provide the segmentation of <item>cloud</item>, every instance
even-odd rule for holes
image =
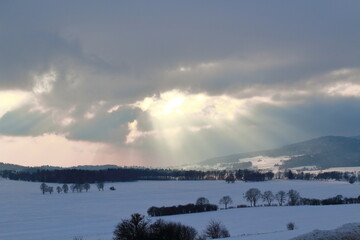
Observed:
[[[344,83],[337,83],[332,86],[329,87],[326,91],[326,93],[332,96],[352,97],[360,97],[360,84],[355,84],[346,82]]]
[[[55,123],[53,121],[51,114],[47,113],[34,112],[30,112],[27,105],[8,112],[0,118],[0,135],[17,136],[37,136],[53,132],[61,132],[62,128]]]
[[[235,115],[242,114],[247,115],[249,106],[260,103],[277,104],[281,103],[273,101],[270,97],[264,96],[255,96],[245,99],[238,99],[226,95],[214,96],[210,96],[204,93],[200,93],[194,94],[175,89],[173,90],[161,93],[159,96],[147,97],[141,101],[136,102],[133,106],[140,108],[143,111],[147,112],[154,117],[160,119],[169,117],[186,118],[190,117],[205,118],[217,120],[227,119],[231,120],[235,118]]]
[[[156,132],[152,131],[139,131],[138,127],[138,123],[137,120],[133,120],[135,121],[128,123],[128,128],[129,132],[127,136],[126,135],[126,139],[125,143],[128,144],[134,143],[138,138],[142,138],[146,136],[152,135]]]
[[[56,81],[56,73],[52,71],[49,72],[39,76],[37,74],[34,78],[35,82],[33,89],[33,92],[36,94],[48,94],[52,91],[53,87],[53,85]]]
[[[70,5],[54,2],[36,0],[30,3],[9,1],[1,4],[0,17],[0,134],[12,136],[38,136],[55,133],[74,141],[99,142],[112,145],[109,149],[120,148],[115,151],[140,156],[152,155],[152,159],[166,159],[168,155],[180,162],[188,158],[200,159],[216,155],[269,147],[328,133],[349,134],[350,122],[353,129],[357,129],[358,115],[348,112],[346,105],[351,106],[351,111],[356,111],[359,95],[360,57],[359,4],[354,2],[341,3],[318,1],[310,5],[306,2],[288,3],[226,2],[209,1],[206,5],[200,2],[183,1],[175,4],[155,1],[141,5],[131,2],[100,3],[96,1],[76,2]]]

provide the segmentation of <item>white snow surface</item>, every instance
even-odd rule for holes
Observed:
[[[105,183],[105,192],[99,192],[93,184],[89,192],[61,194],[57,193],[42,195],[40,191],[40,183],[4,180],[0,180],[0,239],[9,240],[71,240],[76,236],[81,236],[86,240],[110,240],[116,224],[136,212],[146,215],[147,209],[152,206],[168,206],[191,203],[195,202],[198,197],[206,197],[213,203],[217,204],[222,196],[229,195],[234,201],[234,206],[246,203],[242,196],[248,188],[256,187],[263,191],[270,190],[274,191],[294,189],[300,192],[303,197],[316,198],[326,198],[341,194],[346,197],[356,197],[360,195],[360,185],[334,181],[298,181],[276,180],[264,182],[251,183],[237,182],[233,184],[228,184],[223,181],[145,181],[121,183]],[[360,203],[351,205],[317,206],[271,207],[242,208],[223,210],[213,212],[189,214],[161,217],[164,219],[183,223],[195,227],[200,233],[211,219],[221,221],[228,229],[233,239],[260,240],[286,240],[317,229],[326,230],[334,229],[346,223],[360,222]],[[286,231],[287,222],[295,222],[296,229],[292,231]],[[116,191],[109,191],[109,186],[115,186]],[[55,187],[60,184],[47,184]],[[156,218],[150,218],[153,222]]]
[[[330,172],[334,171],[345,172],[358,172],[360,171],[360,167],[338,167],[334,168],[330,168],[322,170],[322,172]]]
[[[351,223],[349,224],[345,224],[337,229],[324,231],[325,230],[315,230],[310,233],[309,233],[296,237],[290,240],[318,240],[322,239],[331,240],[343,240],[360,239],[360,223]]]
[[[267,156],[263,156],[259,155],[261,156],[250,157],[252,158],[245,158],[239,159],[239,162],[251,162],[253,168],[262,169],[278,170],[278,166],[277,168],[276,165],[280,165],[285,161],[289,160],[290,158],[289,156],[271,157]]]

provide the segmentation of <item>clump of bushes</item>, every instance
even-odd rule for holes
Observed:
[[[212,239],[225,238],[230,237],[230,234],[226,227],[220,222],[218,221],[211,220],[205,230],[203,236],[206,236],[204,237]]]
[[[239,204],[241,205],[237,205],[237,208],[246,208],[250,206],[243,204]]]
[[[287,226],[287,230],[294,230],[295,228],[295,223],[293,222],[289,222],[288,224],[287,222],[286,228]]]
[[[186,205],[182,205],[167,207],[150,207],[147,212],[149,216],[153,217],[156,216],[163,216],[180,214],[195,213],[210,211],[214,211],[218,210],[218,206],[213,204],[208,204],[198,205],[192,204],[188,204]]]
[[[117,225],[114,232],[114,236],[113,240],[200,240],[229,237],[230,235],[226,227],[219,222],[211,221],[202,235],[198,237],[198,234],[195,228],[178,223],[170,222],[159,219],[153,223],[152,223],[142,215],[137,213],[131,215],[130,219],[125,219]]]
[[[149,231],[149,235],[150,235],[149,239],[153,240],[157,239],[162,240],[160,239],[166,240],[164,239],[173,240],[191,240],[196,239],[197,233],[197,231],[192,227],[181,224],[182,223],[167,222],[161,219],[158,219],[157,221],[150,225]]]
[[[83,237],[77,236],[72,239],[74,240],[84,240]]]
[[[304,205],[330,205],[349,204],[356,204],[360,203],[360,196],[356,198],[345,198],[341,195],[337,195],[337,196],[325,199],[315,199],[301,198],[301,203]]]

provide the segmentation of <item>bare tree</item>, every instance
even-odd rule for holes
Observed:
[[[290,206],[299,205],[300,201],[300,193],[297,191],[292,189],[290,190],[289,190],[287,194],[288,198],[288,203]]]
[[[62,188],[59,186],[58,185],[56,189],[58,193],[61,193],[62,192]]]
[[[223,204],[225,205],[225,209],[227,209],[228,204],[234,203],[233,202],[230,196],[225,196],[221,198],[219,202],[219,204]]]
[[[86,191],[87,193],[90,188],[90,184],[89,183],[85,183],[83,186]]]
[[[75,192],[76,189],[77,191],[77,186],[75,184],[71,184],[70,187],[71,191],[74,192]]]
[[[104,183],[103,182],[99,182],[96,184],[99,191],[102,191],[100,190],[104,191]]]
[[[217,221],[211,220],[207,226],[204,232],[204,235],[209,238],[212,239],[225,238],[230,237],[229,231],[226,228],[222,223]]]
[[[350,176],[348,180],[349,182],[351,184],[355,183],[356,179],[356,176],[351,176],[351,178]]]
[[[196,204],[197,205],[202,205],[209,204],[210,203],[208,199],[204,197],[201,197],[197,199]]]
[[[43,194],[46,194],[44,193],[49,192],[51,195],[54,189],[52,188],[54,187],[51,187],[47,185],[44,183],[43,182],[40,186],[40,188]]]
[[[82,192],[83,188],[83,184],[78,184],[80,183],[76,184],[75,183],[77,192]]]
[[[272,191],[266,191],[262,194],[262,198],[264,202],[267,202],[268,206],[271,206],[272,201],[275,199],[274,194],[273,195]]]
[[[277,194],[276,192],[275,198],[278,202],[281,207],[286,201],[286,192],[281,190],[281,192],[280,190]]]
[[[235,178],[234,174],[230,173],[225,179],[226,182],[229,183],[234,183],[235,182]]]
[[[254,206],[255,207],[257,202],[262,196],[260,190],[256,188],[252,188],[248,190],[245,194],[244,198],[248,201],[250,202],[251,206]]]
[[[69,188],[67,184],[63,184],[62,188],[64,193],[68,193]]]
[[[47,190],[48,186],[44,183],[43,182],[40,186],[40,188],[43,194],[46,194],[44,193],[48,191]]]

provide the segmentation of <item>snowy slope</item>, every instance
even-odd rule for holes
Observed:
[[[206,197],[213,203],[217,203],[222,196],[230,195],[234,201],[234,205],[245,203],[243,199],[243,192],[252,187],[258,187],[261,191],[270,190],[274,191],[296,189],[304,196],[322,198],[330,197],[340,194],[350,197],[354,197],[360,195],[360,185],[341,182],[299,181],[275,181],[256,183],[243,183],[227,184],[222,181],[145,181],[126,183],[107,183],[105,192],[98,192],[93,185],[88,193],[77,193],[42,195],[39,188],[40,184],[18,181],[0,180],[0,190],[1,194],[0,203],[0,239],[13,240],[25,240],[36,239],[53,240],[71,239],[75,236],[82,236],[86,240],[111,239],[114,227],[118,222],[136,212],[146,215],[146,210],[151,206],[167,206],[190,203],[202,196]],[[200,232],[210,219],[220,220],[228,227],[233,239],[288,239],[316,229],[332,229],[349,222],[360,222],[360,205],[340,205],[334,206],[271,207],[264,207],[241,209],[234,209],[205,213],[170,216],[163,218],[180,222],[196,227]],[[285,231],[285,225],[290,221],[294,221],[298,228],[293,231]],[[114,185],[118,191],[109,191],[108,187]],[[48,184],[53,186],[57,184]]]
[[[352,223],[348,224],[345,224],[337,229],[324,231],[325,230],[316,230],[310,233],[305,234],[294,238],[290,240],[318,240],[319,238],[323,239],[340,240],[349,239],[347,240],[354,239],[360,239],[360,223]]]
[[[326,136],[288,145],[278,148],[267,150],[252,152],[248,152],[213,158],[203,161],[197,164],[197,169],[201,169],[201,165],[205,169],[230,169],[235,170],[241,168],[251,168],[251,165],[239,167],[239,163],[251,162],[253,168],[266,169],[276,169],[280,164],[280,168],[285,169],[302,168],[307,166],[311,166],[311,169],[326,169],[334,167],[360,167],[360,139],[337,136]],[[188,166],[183,168],[189,169],[192,166]]]

